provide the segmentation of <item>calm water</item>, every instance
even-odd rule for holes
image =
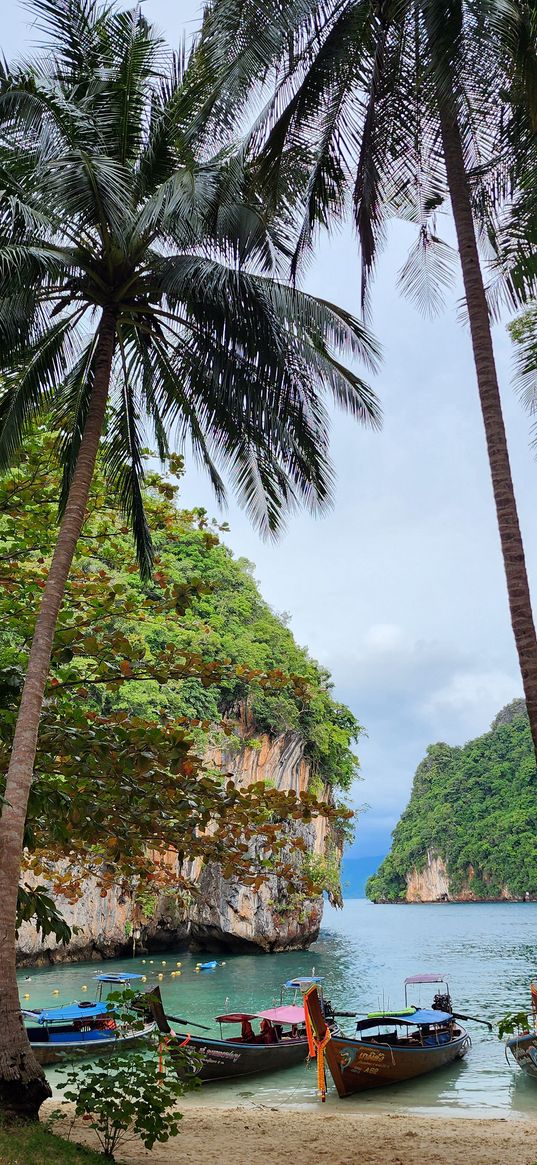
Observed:
[[[309,951],[277,955],[226,955],[216,971],[196,973],[195,966],[201,957],[182,952],[105,964],[106,970],[127,968],[149,975],[162,974],[160,982],[166,1011],[208,1024],[218,1034],[213,1017],[221,1011],[238,1009],[255,1010],[278,1003],[281,983],[294,975],[314,972],[326,976],[325,989],[337,1009],[367,1011],[403,1005],[405,976],[428,971],[446,972],[456,1010],[494,1020],[509,1011],[529,1007],[529,980],[537,974],[537,904],[376,906],[364,900],[348,901],[341,912],[327,907],[320,939]],[[346,1100],[346,1108],[454,1112],[460,1115],[537,1116],[537,1083],[506,1064],[502,1043],[484,1027],[468,1023],[474,1044],[466,1060],[415,1082]],[[239,1103],[306,1105],[316,1103],[315,1070],[311,1066],[225,1085],[207,1085],[194,1098],[218,1104]],[[20,971],[20,991],[31,994],[27,1006],[40,1006],[92,997],[92,977],[101,966],[94,963]],[[409,1002],[427,1004],[433,999],[430,987],[413,988]],[[183,964],[181,977],[170,978],[178,959]],[[340,1104],[332,1089],[328,1104]],[[347,1032],[352,1035],[352,1020],[346,1020]],[[56,1083],[56,1071],[49,1069],[51,1082]]]

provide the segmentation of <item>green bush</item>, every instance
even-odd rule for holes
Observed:
[[[179,1097],[185,1093],[185,1085],[177,1076],[172,1068],[169,1072],[160,1071],[154,1056],[131,1052],[127,1055],[117,1055],[98,1060],[88,1067],[70,1067],[62,1070],[66,1075],[65,1081],[58,1086],[64,1090],[65,1101],[74,1104],[74,1116],[83,1119],[96,1134],[105,1158],[114,1161],[114,1152],[130,1140],[139,1138],[147,1150],[151,1150],[156,1142],[164,1142],[178,1133],[181,1116],[176,1107]]]

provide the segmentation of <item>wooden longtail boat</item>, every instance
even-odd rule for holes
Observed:
[[[440,1010],[434,1004],[432,1009],[406,1008],[398,1012],[381,1012],[358,1021],[356,1039],[330,1032],[323,1012],[315,985],[303,996],[309,1026],[311,1024],[310,1051],[318,1054],[319,1086],[323,1101],[326,1089],[322,1062],[324,1057],[341,1098],[366,1090],[400,1082],[431,1072],[464,1056],[470,1045],[470,1038],[465,1030],[459,1026],[452,1012]],[[440,977],[414,976],[404,983],[445,982]],[[435,997],[435,1001],[449,999],[449,995]]]
[[[530,987],[531,995],[532,1011],[528,1014],[529,1024],[528,1029],[517,1033],[506,1041],[506,1059],[509,1052],[515,1061],[526,1074],[537,1079],[537,983],[533,980]]]
[[[141,1028],[116,1021],[113,1008],[103,998],[103,985],[128,986],[135,980],[141,979],[140,974],[122,973],[95,976],[99,988],[97,1002],[83,1001],[57,1007],[22,1011],[31,1047],[39,1063],[44,1066],[80,1056],[99,1056],[127,1050],[147,1039],[157,1028],[153,1013],[153,1001],[159,994],[158,986],[140,994],[131,1006],[140,1013]]]
[[[216,1019],[220,1026],[220,1038],[202,1037],[188,1030],[180,1031],[172,1030],[168,1021],[184,1023],[186,1027],[201,1026],[166,1016],[163,1008],[154,1007],[153,1013],[170,1051],[172,1062],[180,1077],[195,1077],[204,1082],[229,1079],[292,1067],[305,1062],[308,1057],[308,1045],[303,1004],[293,1002],[257,1012],[236,1012],[219,1015]],[[301,996],[312,984],[316,985],[321,1013],[324,1005],[320,978],[289,980],[284,986],[299,992]],[[223,1036],[223,1025],[235,1025],[240,1030],[229,1038]]]

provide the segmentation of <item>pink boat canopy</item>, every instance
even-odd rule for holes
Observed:
[[[405,986],[412,984],[441,983],[446,981],[444,974],[436,973],[428,973],[424,974],[420,974],[406,978],[404,982]]]
[[[269,1020],[272,1024],[297,1025],[305,1022],[305,1015],[303,1007],[295,1005],[283,1005],[257,1013],[257,1018]]]
[[[283,1005],[257,1013],[227,1013],[216,1017],[216,1022],[225,1023],[241,1023],[244,1021],[250,1021],[254,1019],[266,1019],[274,1024],[293,1025],[305,1023],[304,1007],[293,1005],[283,1006]]]

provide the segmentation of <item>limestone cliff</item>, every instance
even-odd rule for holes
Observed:
[[[456,889],[451,884],[446,863],[441,856],[429,850],[423,868],[418,869],[414,868],[406,874],[406,889],[405,900],[410,903],[441,902],[459,901],[464,902],[491,900],[512,901],[517,899],[505,884],[500,886],[497,894],[492,893],[488,896],[475,887],[476,871],[472,864],[468,865],[465,879],[459,882]]]
[[[410,801],[394,831],[391,850],[365,888],[369,897],[379,902],[498,901],[537,899],[537,868],[535,796],[537,781],[535,754],[524,704],[519,698],[498,713],[488,733],[457,748],[443,743],[431,745],[415,774]]]
[[[42,942],[32,924],[24,923],[19,933],[18,956],[20,964],[111,957],[132,951],[134,932],[139,933],[136,947],[155,950],[181,946],[209,950],[249,950],[276,951],[307,948],[317,937],[322,917],[322,897],[309,900],[294,895],[279,879],[272,877],[257,891],[223,878],[219,867],[213,865],[203,868],[196,864],[187,870],[197,889],[188,903],[180,905],[167,894],[151,900],[146,896],[143,909],[129,896],[117,890],[102,898],[94,879],[87,879],[81,899],[72,905],[58,898],[58,906],[74,933],[68,947],[58,947],[52,937]],[[311,765],[304,755],[304,744],[298,733],[288,732],[276,737],[260,736],[254,749],[245,745],[238,751],[212,750],[208,757],[210,763],[233,775],[235,781],[243,786],[263,779],[279,789],[299,793],[307,788],[311,775]],[[323,818],[306,826],[294,824],[288,828],[301,830],[311,854],[338,862],[341,856],[330,828]],[[328,801],[331,793],[326,787],[321,795]]]

